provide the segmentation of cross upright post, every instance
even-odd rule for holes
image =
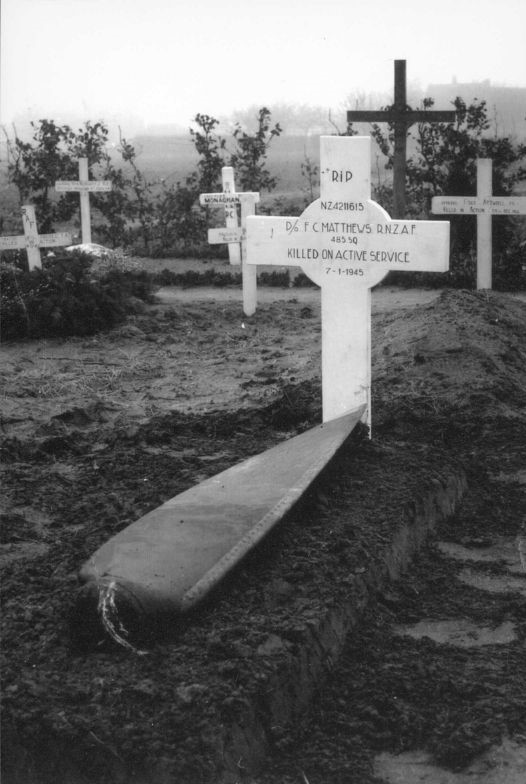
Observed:
[[[200,204],[204,206],[223,206],[225,210],[225,216],[226,228],[212,228],[208,230],[208,243],[213,244],[228,244],[230,264],[241,264],[243,303],[243,308],[245,315],[250,316],[255,313],[257,305],[257,268],[246,265],[246,218],[255,213],[255,204],[259,202],[260,196],[258,192],[236,192],[235,187],[234,172],[232,167],[222,167],[222,177],[223,193],[208,193],[200,194]],[[241,226],[238,225],[237,204],[241,206]]]
[[[234,168],[226,166],[222,168],[222,185],[224,193],[236,193]],[[225,224],[228,229],[237,229],[239,225],[237,210],[237,205],[234,203],[224,205],[225,215]],[[229,261],[231,265],[241,265],[241,247],[239,242],[232,242],[228,244]]]
[[[299,266],[321,289],[322,341],[322,377],[323,421],[327,422],[366,405],[365,422],[371,425],[371,287],[379,283],[390,270],[425,271],[443,272],[448,269],[449,243],[449,223],[445,221],[415,221],[391,220],[388,214],[370,198],[371,141],[369,137],[326,136],[320,140],[320,197],[305,209],[300,217],[278,217],[252,216],[247,218],[247,263],[260,265]]]
[[[38,234],[35,209],[32,205],[24,205],[22,208],[22,217],[24,234],[15,236],[4,236],[0,237],[0,250],[6,250],[25,249],[27,253],[29,269],[41,268],[41,262],[40,247],[54,247],[70,245],[72,241],[71,233],[65,232],[50,234]]]
[[[394,127],[393,183],[393,217],[398,218],[404,218],[406,209],[405,188],[406,155],[407,149],[407,130],[413,124],[419,122],[454,122],[456,115],[456,111],[440,110],[410,110],[407,105],[406,92],[406,60],[394,60],[394,105],[385,110],[351,110],[347,112],[347,119],[348,123],[357,122],[379,123],[384,122],[391,123]]]
[[[82,242],[87,244],[91,243],[91,230],[90,207],[89,196],[90,192],[107,192],[112,190],[112,185],[111,181],[99,180],[89,180],[88,158],[79,158],[79,181],[58,181],[54,184],[56,192],[78,192],[80,196],[81,230]]]

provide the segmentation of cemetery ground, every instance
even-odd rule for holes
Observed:
[[[167,289],[153,305],[140,305],[124,325],[92,337],[6,343],[0,349],[2,380],[2,519],[4,704],[3,733],[5,784],[98,784],[124,782],[307,784],[369,784],[396,781],[463,782],[446,776],[479,764],[478,782],[523,782],[526,739],[526,579],[520,563],[521,526],[526,516],[526,301],[501,292],[380,290],[373,293],[373,439],[358,432],[302,508],[279,527],[197,614],[143,654],[113,646],[95,634],[88,617],[71,617],[79,567],[108,537],[189,486],[320,422],[320,306],[315,289],[264,290],[255,316],[243,317],[239,290]],[[360,607],[369,600],[338,661],[327,660],[309,708],[299,692],[289,721],[264,716],[270,692],[327,609],[345,603]],[[425,492],[454,478],[467,478],[467,489],[454,515],[438,525],[400,581],[370,586],[365,580]],[[255,705],[269,753],[258,774],[250,771],[249,755],[232,758],[230,740],[249,733]],[[478,641],[483,627],[489,644],[464,648],[461,631],[443,640],[399,634],[419,623],[461,619],[467,640]],[[501,777],[487,778],[486,753],[513,761]],[[444,771],[433,778],[409,778],[428,761]],[[413,764],[394,779],[390,753]],[[282,678],[284,717],[288,694]]]

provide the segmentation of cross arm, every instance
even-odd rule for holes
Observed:
[[[408,113],[410,118],[411,123],[422,122],[440,122],[451,123],[455,121],[457,115],[456,111],[450,110],[431,110],[427,111],[413,111]]]
[[[11,236],[9,235],[0,237],[0,250],[7,250],[24,249],[26,246],[26,239],[25,235]]]
[[[407,126],[411,125],[418,122],[454,122],[456,115],[456,111],[444,110],[399,111],[395,107],[391,109],[381,110],[351,110],[347,112],[347,122],[366,122],[375,123],[384,122],[393,123],[402,122]]]
[[[59,232],[54,234],[44,234],[38,235],[38,246],[43,247],[54,247],[70,245],[72,242],[72,237],[71,233],[65,232]]]
[[[461,197],[444,196],[432,197],[432,212],[435,214],[456,214],[477,215],[481,214],[490,215],[522,215],[526,214],[526,197],[461,196]]]
[[[319,258],[319,252],[317,248],[313,248],[313,239],[311,233],[306,230],[305,222],[298,218],[293,218],[266,216],[249,216],[247,220],[247,263],[255,265],[299,266],[300,262],[296,259],[301,258],[303,249],[309,249],[309,258]]]
[[[78,181],[62,181],[60,180],[55,182],[55,190],[58,192],[77,192],[81,193],[102,192],[107,192],[112,190],[113,186],[111,181],[107,180],[94,180],[82,182]]]
[[[347,122],[368,122],[372,123],[381,122],[391,122],[391,113],[387,110],[355,110],[347,112]]]
[[[332,220],[326,221],[322,215],[304,213],[298,218],[255,216],[247,219],[248,263],[261,265],[300,266],[307,275],[319,285],[331,266],[339,278],[346,275],[348,266],[364,270],[352,278],[373,285],[391,270],[444,272],[448,270],[449,236],[449,223],[445,221],[391,221],[386,213],[369,200],[362,223],[337,223]]]
[[[216,193],[202,193],[199,197],[200,206],[225,206],[242,203],[244,201],[255,203],[259,203],[260,197],[259,192],[220,192]]]

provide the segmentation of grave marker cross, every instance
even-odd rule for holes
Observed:
[[[26,249],[27,253],[29,269],[41,268],[41,264],[40,247],[52,247],[65,246],[71,244],[72,240],[71,233],[65,232],[50,234],[38,234],[35,210],[32,205],[24,205],[22,208],[22,215],[24,234],[16,236],[6,236],[0,237],[0,250]]]
[[[492,159],[477,159],[477,196],[441,196],[432,198],[432,212],[436,214],[476,215],[477,219],[477,289],[492,289],[492,215],[526,215],[526,197],[508,197],[502,196],[494,197],[492,187]]]
[[[246,262],[246,218],[255,213],[255,204],[259,202],[260,197],[258,192],[235,192],[234,171],[232,167],[222,167],[222,177],[223,193],[206,193],[200,195],[200,204],[204,206],[223,206],[225,210],[225,218],[226,228],[212,228],[208,230],[208,243],[213,244],[228,244],[230,264],[241,264],[243,299],[243,308],[245,315],[250,316],[254,314],[257,304],[257,272],[255,267],[247,267]],[[241,226],[238,225],[237,207],[239,203],[241,207]]]
[[[402,219],[405,215],[405,179],[407,140],[407,129],[416,122],[454,122],[456,115],[456,111],[440,110],[410,110],[407,105],[406,96],[406,60],[394,60],[394,103],[392,107],[386,110],[352,110],[347,112],[347,122],[364,122],[375,123],[386,122],[394,125],[393,187],[393,217]]]
[[[57,181],[54,189],[58,192],[80,192],[81,227],[82,243],[91,243],[91,233],[90,210],[89,194],[92,192],[105,192],[113,190],[111,181],[99,180],[89,180],[88,158],[79,158],[79,181]]]
[[[371,386],[371,287],[379,282],[391,270],[424,271],[446,271],[448,267],[449,241],[449,223],[442,221],[414,221],[392,220],[383,208],[370,199],[371,137],[320,137],[320,198],[307,207],[299,218],[252,216],[247,218],[247,263],[300,266],[307,276],[321,287],[323,421],[344,415],[366,402],[366,421],[371,422],[370,394]]]

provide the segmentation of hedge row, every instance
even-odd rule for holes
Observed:
[[[137,300],[153,301],[154,282],[146,272],[125,272],[112,269],[102,276],[93,276],[89,260],[69,257],[47,262],[45,268],[27,271],[14,264],[0,264],[0,336],[2,341],[24,338],[79,336],[91,335],[115,326],[137,309]]]

